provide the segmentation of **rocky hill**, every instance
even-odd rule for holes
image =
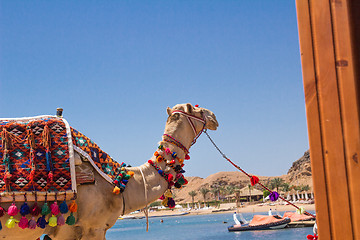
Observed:
[[[197,193],[194,199],[197,201],[202,200],[202,196],[199,190],[203,188],[211,189],[213,187],[221,187],[226,188],[226,186],[236,186],[240,189],[246,187],[250,184],[248,177],[242,173],[238,171],[232,172],[219,172],[211,175],[206,178],[194,177],[189,177],[186,179],[190,182],[180,190],[174,190],[175,200],[180,203],[191,202],[191,198],[188,193],[191,191],[196,191]],[[291,185],[297,186],[304,185],[309,185],[312,189],[312,183],[310,157],[309,151],[306,151],[303,156],[294,162],[286,175],[269,177],[263,176],[258,176],[261,182],[265,184],[269,183],[273,178],[282,178],[283,180]],[[214,199],[213,193],[208,193],[208,199]],[[257,184],[256,186],[257,189],[261,190]]]

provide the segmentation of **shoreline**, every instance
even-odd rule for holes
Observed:
[[[255,205],[249,205],[239,208],[216,208],[208,209],[190,210],[180,209],[168,210],[164,210],[149,212],[149,217],[163,217],[178,216],[201,215],[218,214],[235,212],[242,213],[256,213],[267,212],[271,209],[274,213],[275,211],[282,212],[290,211],[293,212],[297,209],[290,205],[267,205],[263,206]],[[143,212],[138,213],[130,214],[118,217],[120,219],[139,218],[144,218],[145,216]],[[315,204],[297,204],[298,207],[304,207],[306,211],[315,211]]]

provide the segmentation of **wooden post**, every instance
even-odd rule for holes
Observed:
[[[358,103],[359,89],[359,76],[357,70],[360,66],[358,61],[354,61],[358,57],[356,50],[358,44],[355,40],[358,35],[355,25],[359,21],[356,14],[351,14],[355,1],[351,0],[296,0],[298,23],[304,87],[313,178],[315,194],[316,213],[320,239],[360,239],[360,185],[360,165],[359,161],[360,153],[359,102]]]

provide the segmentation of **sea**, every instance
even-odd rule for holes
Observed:
[[[118,220],[114,226],[107,231],[106,238],[108,240],[134,240],[138,239],[155,240],[169,239],[174,240],[226,240],[237,239],[260,240],[264,239],[269,240],[273,239],[280,240],[306,240],[308,234],[313,234],[313,230],[311,227],[301,228],[294,228],[275,230],[249,231],[239,232],[228,232],[227,227],[233,225],[233,213],[202,215],[187,215],[171,217],[161,217],[149,218],[149,231],[146,233],[146,219],[130,219]],[[249,222],[255,214],[262,214],[267,215],[267,213],[242,213],[243,217]],[[281,215],[285,212],[279,212]]]

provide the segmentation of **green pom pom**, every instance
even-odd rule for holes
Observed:
[[[126,172],[125,171],[121,171],[122,176],[125,176],[126,174]]]
[[[184,178],[182,177],[180,177],[177,182],[178,184],[183,185],[185,182]]]
[[[71,211],[70,216],[68,216],[66,220],[66,224],[70,225],[74,225],[75,223],[75,217],[74,217],[72,212]]]
[[[131,176],[127,174],[124,176],[125,181],[126,180],[130,179]]]
[[[51,211],[47,203],[46,203],[42,206],[41,215],[43,215],[45,216],[51,213]]]

